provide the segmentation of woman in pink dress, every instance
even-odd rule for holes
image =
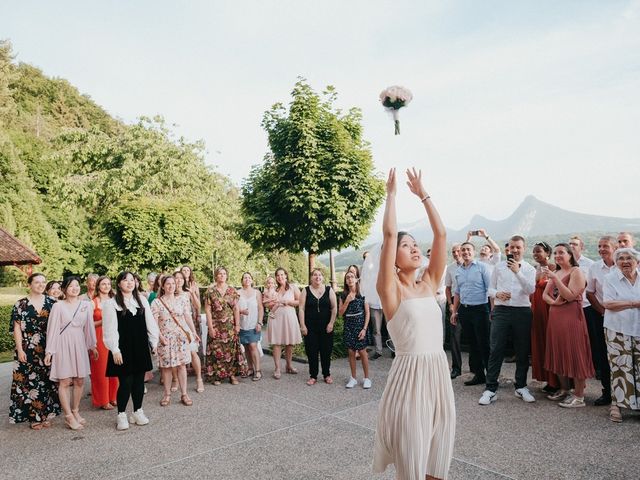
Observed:
[[[278,380],[281,376],[280,364],[281,354],[281,346],[285,345],[286,374],[296,374],[299,372],[292,366],[293,348],[294,345],[302,343],[302,338],[296,310],[299,304],[300,290],[295,286],[290,284],[287,271],[283,268],[278,268],[275,273],[275,277],[277,285],[275,302],[272,302],[272,307],[273,316],[270,320],[268,330],[268,336],[269,342],[272,346],[275,369],[272,377]]]
[[[559,382],[556,375],[544,368],[547,330],[549,310],[550,306],[542,298],[544,290],[549,280],[548,275],[549,270],[555,270],[555,265],[549,261],[552,250],[550,246],[545,242],[539,242],[534,245],[532,253],[533,258],[538,265],[536,268],[536,281],[535,290],[531,297],[532,320],[531,329],[531,352],[532,378],[548,383],[541,389],[548,394],[554,394],[559,389]]]
[[[79,406],[84,387],[84,378],[90,374],[90,365],[88,351],[91,350],[94,359],[98,360],[98,352],[96,348],[96,335],[93,320],[93,306],[91,302],[79,300],[81,289],[79,278],[73,276],[65,279],[62,284],[62,290],[65,296],[65,300],[59,301],[52,307],[47,330],[46,354],[44,359],[45,365],[51,366],[50,379],[59,383],[59,399],[65,418],[66,425],[73,430],[82,429],[86,422],[84,418],[79,414]],[[70,390],[73,386],[73,396]]]
[[[556,393],[547,397],[552,400],[561,400],[560,406],[566,408],[585,407],[584,392],[587,378],[593,377],[595,373],[592,361],[589,339],[582,304],[582,293],[586,286],[586,281],[569,245],[565,243],[559,243],[554,248],[555,272],[548,271],[549,281],[543,293],[543,299],[550,305],[544,368],[558,375],[561,389]],[[574,394],[569,393],[570,380],[574,381]]]

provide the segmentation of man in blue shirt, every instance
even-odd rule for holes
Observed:
[[[452,322],[460,321],[469,338],[470,358],[474,363],[471,370],[476,373],[472,379],[463,383],[466,385],[477,385],[485,382],[490,350],[489,341],[490,320],[489,290],[491,275],[490,269],[485,263],[475,260],[475,247],[471,242],[466,242],[461,245],[461,255],[463,263],[458,268],[455,273],[455,289]]]

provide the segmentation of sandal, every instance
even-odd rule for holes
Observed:
[[[611,421],[617,423],[621,423],[622,421],[622,416],[619,407],[612,405],[610,408],[609,417]]]
[[[79,423],[82,425],[86,425],[86,420],[79,414],[79,410],[72,410],[72,413],[78,422]]]
[[[45,428],[47,428],[51,427],[51,422],[48,420],[46,420],[42,422],[42,426]]]
[[[231,376],[230,379],[230,383],[233,385],[238,385],[240,383],[235,376]]]
[[[100,408],[104,410],[113,410],[114,408],[112,404],[111,403],[107,403],[107,404],[101,406]]]
[[[163,396],[159,403],[163,407],[168,406],[170,403],[170,395],[166,395],[164,396]]]
[[[76,430],[80,430],[84,428],[83,425],[78,422],[75,416],[76,415],[71,414],[69,415],[65,415],[65,423],[69,429]]]
[[[218,386],[222,384],[221,383],[219,380],[215,380],[212,382],[214,386]]]
[[[274,379],[279,380],[281,377],[281,372],[279,371],[275,371],[272,375]]]
[[[262,379],[262,374],[260,370],[258,370],[254,372],[253,376],[252,381],[258,381]]]
[[[205,389],[204,388],[203,380],[201,378],[196,380],[197,384],[195,391],[198,393],[203,393]]]
[[[286,369],[286,373],[289,374],[298,374],[298,370],[296,368],[292,367],[287,367]]]
[[[333,380],[331,376],[330,375],[326,377],[324,377],[324,382],[327,384],[333,384]]]
[[[191,406],[193,405],[193,401],[191,400],[187,394],[183,394],[182,396],[181,394],[181,403],[186,406]]]
[[[307,380],[306,384],[309,386],[315,385],[317,382],[318,381],[314,378],[309,378],[309,380]]]
[[[30,426],[31,429],[34,430],[40,430],[44,427],[43,423],[31,423]]]

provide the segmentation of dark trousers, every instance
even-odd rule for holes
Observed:
[[[591,305],[583,309],[584,310],[590,342],[592,358],[595,369],[599,372],[603,395],[607,396],[611,396],[611,381],[610,366],[608,360],[607,349],[603,325],[604,317],[597,312]]]
[[[142,405],[144,394],[144,380],[145,372],[126,375],[118,376],[119,381],[119,385],[117,393],[117,405],[118,413],[125,412],[130,396],[132,399],[134,412],[142,407]]]
[[[456,325],[449,324],[450,330],[450,344],[452,360],[452,370],[456,370],[462,372],[461,340],[462,332],[462,325],[459,320]]]
[[[490,337],[490,323],[489,314],[490,312],[489,303],[472,306],[460,305],[458,312],[458,319],[462,324],[469,342],[469,355],[470,369],[477,376],[481,378],[485,378],[485,373],[488,368],[490,349],[489,343]]]
[[[318,356],[320,356],[320,361],[322,368],[322,373],[325,378],[330,376],[330,369],[331,357],[333,346],[333,333],[317,332],[309,330],[307,334],[304,338],[305,352],[308,358],[310,378],[317,379],[319,369],[318,362]]]
[[[506,349],[508,336],[510,333],[513,340],[516,359],[515,389],[524,388],[527,384],[527,375],[529,367],[529,361],[531,329],[532,313],[530,307],[495,306],[491,321],[490,344],[490,353],[486,378],[486,389],[496,393],[498,386],[498,380]]]

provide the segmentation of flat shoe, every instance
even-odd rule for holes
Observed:
[[[230,377],[230,383],[233,385],[238,385],[240,382],[234,377]]]
[[[289,374],[298,374],[298,370],[296,368],[292,367],[287,367],[286,369],[286,373]]]
[[[333,380],[331,376],[326,376],[328,377],[324,377],[324,382],[327,384],[333,384]]]
[[[114,406],[110,404],[112,403],[108,403],[106,404],[101,406],[100,408],[104,410],[113,410]]]
[[[253,381],[258,381],[262,379],[262,374],[260,370],[256,370],[254,374],[252,380]]]
[[[611,406],[609,414],[609,417],[611,421],[617,423],[621,423],[622,421],[622,416],[619,407],[613,406]]]
[[[65,415],[65,423],[69,429],[76,430],[80,430],[84,428],[83,425],[78,422],[73,414],[69,415]]]
[[[44,426],[43,423],[31,423],[30,426],[31,429],[34,430],[40,430],[45,427]]]
[[[312,386],[316,384],[317,382],[318,381],[314,378],[309,378],[306,383],[308,386]]]

